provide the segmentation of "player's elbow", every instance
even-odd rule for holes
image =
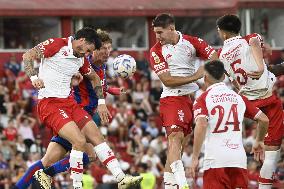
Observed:
[[[251,40],[250,38],[249,44],[250,46],[255,47],[261,47],[261,45],[260,41],[256,38],[252,38]]]
[[[163,80],[163,84],[167,87],[174,87],[179,86],[175,84],[171,78],[166,78]]]

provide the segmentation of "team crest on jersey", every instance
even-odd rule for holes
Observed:
[[[155,52],[151,52],[153,53],[151,54],[153,58],[155,63],[158,64],[161,62],[159,57],[158,56]]]
[[[201,113],[201,108],[199,108],[195,110],[194,113],[194,117],[198,117],[196,116]]]
[[[179,121],[184,122],[184,114],[183,110],[178,110],[178,113]]]

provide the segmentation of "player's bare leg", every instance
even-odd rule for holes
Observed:
[[[172,132],[168,137],[168,146],[167,159],[165,167],[165,176],[164,174],[165,182],[165,188],[170,189],[176,187],[176,183],[181,189],[185,189],[189,188],[185,175],[185,172],[183,164],[181,160],[181,155],[183,142],[184,140],[184,136],[183,132],[179,131],[177,132]],[[172,182],[175,181],[175,183]]]
[[[54,142],[50,142],[47,148],[47,150],[44,156],[41,160],[42,163],[45,168],[49,167],[50,166],[57,161],[63,158],[67,152],[62,146]],[[50,177],[44,173],[42,169],[39,170],[34,173],[34,177],[39,183],[42,188],[46,189],[51,188],[52,181],[51,177]]]
[[[113,152],[107,144],[104,138],[99,129],[93,121],[90,121],[83,127],[82,132],[88,141],[89,142],[94,145],[94,150],[96,154],[99,159],[109,170],[115,177],[117,181],[119,184],[119,189],[129,188],[132,186],[137,185],[142,181],[142,177],[138,176],[139,177],[126,176],[125,174],[120,167],[119,163],[115,156]]]
[[[58,134],[65,139],[69,141],[72,145],[72,149],[70,155],[70,159],[69,159],[71,171],[71,177],[73,181],[73,187],[81,189],[82,187],[83,166],[83,153],[86,149],[86,139],[84,135],[81,132],[75,122],[71,121],[63,126],[59,131]]]
[[[280,158],[280,147],[278,146],[267,146],[266,144],[265,149],[265,159],[261,168],[260,172],[259,185],[259,189],[271,189],[273,184],[274,176],[277,164]]]

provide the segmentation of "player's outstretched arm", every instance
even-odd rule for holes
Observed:
[[[284,62],[280,63],[282,64],[273,65],[269,65],[268,68],[268,70],[273,73],[276,77],[284,74]]]
[[[195,172],[198,166],[198,160],[200,153],[202,145],[205,139],[207,127],[208,126],[208,122],[206,118],[207,117],[198,117],[196,120],[196,125],[194,131],[194,141],[192,157],[192,162],[190,170],[192,176],[195,177]]]
[[[44,86],[44,84],[42,80],[37,77],[37,72],[34,68],[34,60],[37,60],[43,58],[43,55],[41,51],[38,47],[35,47],[29,50],[25,53],[23,55],[24,68],[25,72],[30,78],[34,87],[38,89],[43,88]]]

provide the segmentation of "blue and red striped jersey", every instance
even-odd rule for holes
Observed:
[[[78,104],[80,104],[88,113],[92,115],[98,104],[98,98],[94,90],[90,80],[88,78],[84,77],[83,81],[81,81],[79,85],[74,87],[73,88],[73,95]],[[104,64],[100,66],[95,65],[92,61],[92,56],[88,56],[87,59],[94,70],[97,73],[101,80],[101,84],[103,88],[104,97],[105,96],[106,96],[107,85],[106,82],[106,65]]]

